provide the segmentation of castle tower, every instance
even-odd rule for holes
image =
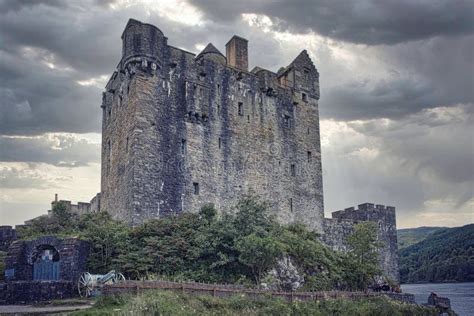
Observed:
[[[165,35],[154,26],[130,19],[122,36],[123,45],[122,58],[106,87],[103,97],[103,119],[101,209],[131,224],[138,224],[149,219],[185,211],[196,212],[206,203],[212,203],[220,210],[229,211],[245,193],[252,192],[271,203],[272,210],[280,221],[285,223],[297,221],[322,232],[323,214],[323,197],[319,124],[319,74],[305,50],[278,74],[258,67],[248,72],[247,40],[235,36],[226,44],[226,57],[211,43],[197,55],[168,45]]]

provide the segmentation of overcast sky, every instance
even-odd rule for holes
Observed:
[[[60,198],[74,201],[89,201],[100,189],[100,152],[101,92],[120,59],[121,49],[120,37],[129,17],[157,25],[169,39],[169,44],[197,53],[210,41],[224,53],[224,45],[234,33],[249,39],[249,67],[259,66],[275,71],[291,62],[301,50],[307,49],[320,73],[321,95],[320,105],[325,213],[366,202],[397,206],[398,227],[437,226],[457,226],[474,222],[474,142],[473,138],[474,110],[474,0],[388,0],[382,1],[294,0],[228,1],[210,0],[108,1],[0,0],[0,225],[17,224],[46,212],[56,192]]]

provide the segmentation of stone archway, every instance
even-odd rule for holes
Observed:
[[[58,251],[54,246],[46,244],[42,244],[35,247],[30,261],[33,263],[33,280],[60,280],[60,255]]]

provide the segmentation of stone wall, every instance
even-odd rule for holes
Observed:
[[[386,275],[394,281],[399,283],[398,252],[395,211],[395,207],[365,203],[358,206],[358,210],[353,207],[332,213],[332,219],[324,219],[324,233],[321,238],[324,243],[334,249],[340,251],[348,251],[346,239],[354,230],[354,225],[359,222],[366,221],[372,221],[378,224],[377,238],[383,245],[379,253],[380,265]]]
[[[322,232],[323,212],[323,198],[319,125],[319,75],[305,50],[285,69],[285,75],[292,74],[291,85],[281,85],[277,74],[257,67],[251,72],[224,65],[226,58],[214,58],[222,53],[217,51],[195,55],[168,45],[161,31],[152,26],[130,19],[122,37],[124,46],[122,59],[106,87],[103,99],[103,119],[101,208],[132,224],[171,213],[186,211],[197,212],[204,203],[214,203],[219,210],[229,211],[244,194],[252,192],[272,203],[272,209],[283,223],[299,221]]]
[[[17,281],[13,282],[0,283],[0,304],[18,304],[31,303],[56,299],[64,299],[78,296],[76,284],[70,281]]]
[[[17,237],[16,230],[11,226],[0,226],[0,251],[7,251],[9,246],[13,241],[17,239]]]
[[[5,279],[8,281],[29,281],[33,279],[33,261],[39,247],[46,245],[54,247],[59,254],[60,269],[59,280],[76,281],[81,273],[86,271],[86,266],[89,250],[89,245],[87,242],[74,238],[60,239],[53,236],[45,236],[34,240],[29,241],[21,240],[17,240],[10,245],[5,262]]]

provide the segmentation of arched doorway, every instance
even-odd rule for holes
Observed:
[[[60,270],[60,259],[58,251],[53,246],[49,245],[41,245],[36,247],[35,251],[32,258],[33,266],[33,280],[59,280]]]

